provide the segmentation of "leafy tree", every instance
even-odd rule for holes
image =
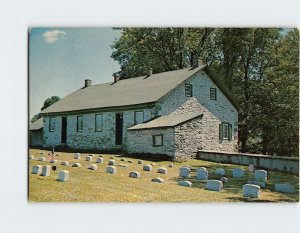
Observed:
[[[48,107],[52,105],[56,102],[60,100],[60,97],[58,96],[52,96],[48,98],[44,101],[43,107],[41,108],[41,112],[42,111]]]
[[[36,114],[32,117],[31,122],[32,123],[36,121],[41,118],[41,114],[39,113],[37,114]]]

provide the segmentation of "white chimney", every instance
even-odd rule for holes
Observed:
[[[92,85],[92,81],[89,79],[85,79],[85,85],[84,86],[85,88],[91,86]]]

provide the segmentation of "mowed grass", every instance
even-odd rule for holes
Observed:
[[[121,155],[114,155],[102,154],[104,157],[104,164],[98,164],[98,170],[93,171],[86,168],[91,163],[96,164],[96,159],[99,154],[95,154],[92,162],[85,161],[85,157],[89,154],[81,154],[81,159],[76,161],[73,157],[74,153],[69,153],[57,152],[61,155],[56,157],[57,160],[71,162],[69,166],[63,166],[57,163],[57,172],[51,171],[51,175],[47,177],[31,174],[33,165],[54,165],[49,162],[48,155],[49,151],[30,149],[29,154],[35,155],[35,160],[29,160],[29,201],[36,202],[242,202],[299,202],[299,176],[290,174],[272,171],[268,171],[268,175],[267,188],[262,190],[260,199],[246,199],[242,197],[242,185],[249,180],[254,180],[254,173],[249,173],[247,167],[243,166],[228,164],[223,164],[199,160],[193,160],[183,163],[174,163],[174,168],[168,168],[169,161],[156,162],[143,160],[144,164],[156,163],[151,172],[143,171],[143,165],[137,163],[138,159],[121,157]],[[224,186],[223,190],[220,192],[209,191],[204,189],[205,185],[205,181],[199,181],[195,179],[196,171],[197,167],[206,167],[209,172],[209,179],[220,179],[214,173],[215,169],[220,167],[226,169],[226,175],[229,180]],[[296,193],[292,194],[286,194],[274,192],[274,183],[286,183],[286,181],[296,186]],[[185,179],[179,177],[179,168],[184,165],[188,165],[192,167],[191,178]],[[116,159],[117,174],[109,174],[105,172],[109,160],[112,156]],[[57,175],[59,170],[68,170],[70,173],[70,178],[68,182],[61,182],[57,181]],[[232,168],[239,167],[246,170],[245,177],[238,179],[232,177]],[[193,188],[182,187],[177,184],[179,180],[190,180],[193,184]],[[130,171],[137,171],[141,173],[141,179],[135,179],[128,176]],[[167,167],[169,173],[165,174],[157,174],[157,169],[161,166]],[[151,178],[160,177],[164,179],[165,183],[157,183],[151,182]],[[48,162],[43,162],[37,161],[42,151]],[[75,162],[80,162],[82,167],[78,168],[70,166]],[[129,166],[125,168],[118,166],[120,164],[128,164]],[[120,161],[122,158],[126,158],[126,162]]]

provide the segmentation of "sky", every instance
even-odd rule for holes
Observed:
[[[80,88],[83,87],[85,79],[92,79],[92,85],[102,83],[111,82],[113,79],[112,74],[120,69],[120,65],[111,58],[112,50],[109,46],[117,39],[121,36],[121,31],[102,27],[104,28],[31,28],[29,31],[29,114],[30,120],[35,114],[39,113],[44,101],[49,97],[54,96],[58,96],[62,98]]]

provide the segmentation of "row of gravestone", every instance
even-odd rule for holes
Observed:
[[[39,165],[34,165],[32,169],[32,174],[34,174],[44,176],[50,176],[51,170],[52,169],[50,165],[43,165],[45,166]],[[60,170],[58,174],[58,181],[62,181],[63,182],[68,181],[69,177],[69,171],[65,170]]]
[[[253,197],[258,198],[260,194],[260,188],[265,188],[265,183],[267,180],[267,171],[263,170],[256,170],[254,174],[255,180],[253,181],[249,181],[242,186],[243,194],[244,197]],[[228,182],[228,180],[226,177],[222,177],[221,180],[208,180],[208,170],[204,167],[200,167],[196,172],[196,180],[206,180],[206,189],[214,191],[220,191],[223,187],[223,183]],[[283,183],[281,184],[275,184],[275,191],[279,192],[288,193],[295,193],[295,187],[288,183]],[[185,178],[190,178],[190,170],[191,170],[189,166],[180,167],[179,176]],[[234,168],[231,175],[235,178],[240,178],[244,176],[244,170],[239,168]],[[193,184],[189,181],[179,181],[178,185],[189,187]],[[221,168],[217,168],[215,171],[215,174],[220,175],[225,175],[225,170]]]

